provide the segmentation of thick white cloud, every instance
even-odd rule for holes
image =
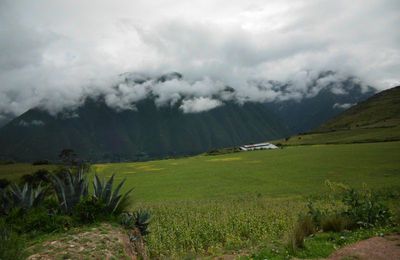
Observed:
[[[184,113],[196,113],[205,111],[213,109],[222,105],[224,104],[219,100],[211,99],[210,98],[198,97],[199,98],[187,99],[183,100],[181,105],[180,108]]]
[[[186,1],[182,0],[147,1],[143,0],[97,1],[1,0],[0,8],[0,115],[12,114],[17,115],[34,106],[41,106],[54,113],[66,108],[78,107],[87,96],[105,95],[106,103],[117,109],[136,109],[133,103],[155,93],[157,106],[173,104],[179,99],[192,100],[213,100],[216,95],[220,100],[232,98],[228,92],[223,92],[224,85],[228,85],[236,90],[234,98],[239,102],[254,101],[259,102],[289,99],[298,99],[314,95],[322,88],[341,79],[352,76],[379,89],[385,89],[400,83],[400,2],[396,0],[331,1],[327,0],[293,1],[275,1],[253,0],[249,1],[205,0]],[[186,80],[173,80],[160,83],[149,81],[145,84],[121,83],[115,76],[121,73],[131,71],[153,75],[173,71],[182,72]],[[283,92],[277,91],[269,84],[268,80],[291,82],[289,91]],[[309,83],[316,79],[320,72],[329,70],[338,72],[319,81],[316,88],[309,90]],[[344,91],[339,87],[333,90],[340,94]],[[265,81],[262,87],[256,82]]]

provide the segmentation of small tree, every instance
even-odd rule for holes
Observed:
[[[64,149],[60,152],[59,157],[60,159],[64,165],[68,166],[72,166],[77,164],[78,158],[76,153],[75,153],[73,149]]]

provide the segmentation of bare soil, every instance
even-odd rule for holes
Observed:
[[[354,259],[361,260],[400,260],[400,234],[394,234],[381,237],[375,237],[365,240],[356,243],[345,247],[340,249],[332,254],[327,260],[350,260]]]
[[[108,224],[103,224],[98,227],[94,227],[86,231],[82,232],[79,231],[60,235],[53,239],[38,243],[28,248],[28,252],[35,252],[26,259],[33,260],[68,259],[136,259],[136,256],[132,250],[126,233],[121,229],[113,227]]]

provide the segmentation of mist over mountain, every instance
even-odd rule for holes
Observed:
[[[330,89],[328,88],[321,89],[313,98],[306,98],[299,100],[288,100],[277,102],[271,102],[265,104],[267,108],[279,116],[289,131],[290,135],[307,132],[316,128],[328,120],[366,99],[376,93],[376,89],[369,87],[364,88],[350,79],[340,82],[341,88]]]
[[[176,72],[155,76],[133,73],[125,73],[118,76],[118,80],[105,93],[101,91],[84,96],[77,102],[58,110],[52,110],[47,106],[32,108],[0,129],[0,157],[29,161],[40,159],[56,160],[58,152],[65,148],[70,148],[76,151],[82,158],[94,161],[142,160],[162,157],[195,154],[214,149],[270,140],[286,137],[291,134],[310,130],[352,105],[363,100],[374,93],[373,89],[362,84],[354,78],[346,78],[340,81],[334,81],[338,78],[335,72],[328,72],[313,75],[313,80],[308,81],[302,86],[294,86],[293,82],[282,82],[259,80],[248,82],[247,89],[253,88],[255,92],[242,92],[240,88],[233,88],[221,82],[216,83],[208,79],[193,82],[186,80],[182,74]]]

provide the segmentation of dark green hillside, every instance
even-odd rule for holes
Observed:
[[[343,113],[327,122],[317,129],[316,131],[327,131],[348,129],[365,128],[395,127],[400,125],[400,86],[388,90],[380,92],[367,100],[349,109]]]
[[[88,100],[81,108],[69,115],[61,115],[54,117],[43,111],[36,109],[30,110],[14,120],[0,130],[0,156],[18,160],[53,159],[64,148],[72,148],[83,158],[99,161],[137,160],[169,156],[200,153],[212,149],[262,141],[285,136],[287,132],[276,117],[261,104],[246,104],[242,106],[231,103],[206,112],[191,114],[185,114],[180,111],[178,106],[157,108],[152,100],[146,100],[137,104],[137,111],[126,111],[118,112],[108,107],[101,101]]]
[[[383,91],[375,95],[363,102],[357,105],[352,107],[319,127],[314,131],[296,136],[284,141],[276,141],[288,145],[316,144],[327,143],[343,143],[366,142],[370,142],[393,141],[400,140],[400,87],[396,87],[391,89]]]

